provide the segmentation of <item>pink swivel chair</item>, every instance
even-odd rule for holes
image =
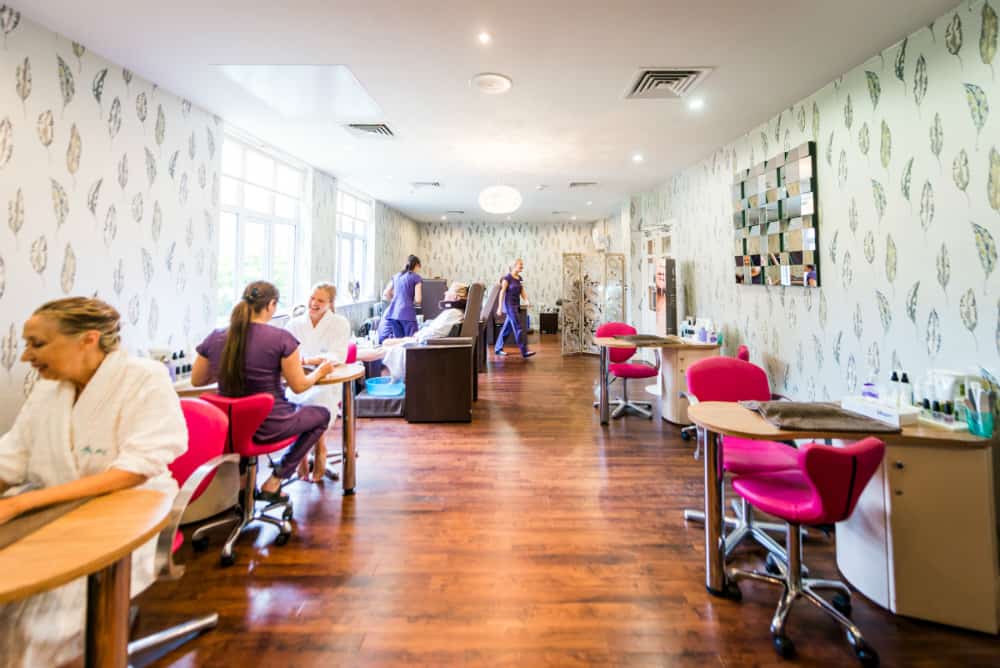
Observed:
[[[742,343],[737,349],[736,358],[743,361],[750,362],[750,354],[748,346]]]
[[[656,366],[641,362],[628,362],[636,354],[637,348],[609,348],[609,375],[622,380],[622,398],[614,401],[614,410],[611,417],[615,419],[624,416],[629,410],[652,420],[652,402],[638,401],[630,401],[628,397],[627,384],[629,379],[645,379],[658,377],[660,366],[659,350],[656,350]],[[638,331],[633,327],[623,322],[609,322],[598,327],[595,336],[600,337],[609,337],[625,335],[634,335]]]
[[[766,373],[759,367],[743,360],[726,357],[711,357],[694,362],[686,371],[689,402],[694,405],[702,401],[736,402],[747,400],[770,401],[772,396]],[[746,439],[726,436],[723,441],[723,470],[734,475],[779,471],[794,468],[797,464],[797,453],[795,448],[784,443]],[[785,550],[764,530],[784,531],[784,525],[756,522],[751,505],[744,499],[739,504],[733,503],[735,518],[724,519],[729,530],[725,540],[725,554],[727,558],[738,544],[749,537],[767,549],[769,568],[776,570],[773,560],[787,561]],[[684,520],[705,522],[704,511],[684,510]]]
[[[258,511],[256,505],[258,458],[262,455],[266,456],[290,446],[298,437],[294,437],[271,443],[257,443],[253,436],[273,407],[274,399],[270,394],[262,393],[236,398],[207,393],[200,398],[221,409],[229,418],[228,445],[240,458],[240,470],[244,477],[243,488],[240,493],[236,517],[224,518],[199,527],[192,536],[192,545],[197,549],[203,549],[207,544],[207,532],[213,528],[236,521],[237,525],[230,534],[221,551],[220,562],[224,567],[235,563],[234,545],[239,536],[251,523],[259,521],[275,525],[280,531],[274,543],[280,546],[286,544],[291,535],[293,508],[290,500],[271,503]],[[278,508],[283,510],[281,518],[272,517],[267,513]]]
[[[223,454],[226,442],[228,422],[225,414],[217,408],[199,399],[182,398],[180,402],[188,430],[188,449],[168,467],[180,488],[174,500],[166,527],[160,533],[157,542],[155,569],[161,581],[178,580],[184,573],[184,566],[174,563],[174,556],[183,544],[185,538],[179,527],[184,512],[190,504],[199,497],[214,477],[218,468],[224,464],[238,465],[239,456],[235,454]],[[128,643],[128,653],[130,657],[146,650],[216,627],[219,617],[217,613],[212,613]]]
[[[885,443],[875,438],[869,437],[848,446],[836,447],[812,443],[801,447],[796,453],[796,469],[736,476],[733,485],[736,493],[756,507],[787,522],[787,565],[779,563],[780,575],[731,569],[726,574],[734,580],[749,579],[779,585],[784,589],[770,627],[776,651],[783,657],[791,657],[795,647],[785,634],[785,626],[792,606],[797,599],[804,597],[838,622],[846,631],[857,658],[865,665],[878,665],[878,655],[865,641],[859,629],[847,616],[850,612],[850,589],[840,581],[803,578],[801,525],[830,524],[845,520],[851,515],[862,492],[880,465],[885,451]],[[833,590],[837,592],[831,603],[818,595],[815,590]]]

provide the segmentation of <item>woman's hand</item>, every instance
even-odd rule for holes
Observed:
[[[326,361],[326,358],[320,357],[315,357],[311,358],[303,359],[303,364],[306,365],[318,366],[319,365]]]
[[[332,372],[336,365],[330,360],[323,359],[317,368],[315,372],[318,379],[322,379],[331,372]]]
[[[0,526],[6,523],[20,515],[24,512],[20,505],[19,501],[16,496],[12,498],[4,499],[0,499]]]

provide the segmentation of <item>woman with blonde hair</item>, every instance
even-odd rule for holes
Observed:
[[[21,359],[37,371],[39,378],[10,430],[0,438],[0,493],[25,484],[38,488],[0,500],[0,524],[36,508],[139,486],[175,496],[178,487],[166,467],[187,448],[187,431],[179,401],[163,364],[130,356],[120,346],[120,317],[117,309],[98,299],[72,297],[48,302],[37,308],[23,326],[25,349]],[[82,651],[86,585],[82,579],[45,593],[0,607],[0,666],[59,666],[78,659]],[[134,597],[154,581],[155,539],[133,553],[131,593]]]
[[[294,473],[299,463],[323,436],[330,419],[330,412],[321,406],[297,406],[286,399],[282,377],[293,392],[301,393],[312,387],[333,369],[333,363],[325,359],[315,370],[307,375],[303,368],[299,342],[289,331],[268,325],[276,309],[279,296],[276,286],[266,281],[256,281],[246,287],[240,301],[232,310],[229,328],[215,330],[198,346],[191,381],[194,385],[206,385],[217,379],[223,396],[240,397],[258,393],[269,393],[276,399],[273,408],[253,437],[260,442],[274,442],[296,436],[296,440],[283,456],[278,466],[256,494],[259,500],[275,502],[287,499],[280,491],[281,481]]]
[[[336,287],[330,283],[320,282],[313,286],[306,312],[291,319],[286,328],[299,340],[304,364],[317,365],[329,359],[336,364],[345,362],[351,334],[350,321],[335,312]],[[328,430],[332,427],[339,413],[340,402],[338,397],[340,386],[316,386],[300,394],[288,391],[288,399],[296,404],[321,406],[327,408],[331,416]],[[311,480],[316,483],[322,481],[325,468],[323,464],[326,460],[325,439],[319,439],[315,448],[314,467]],[[299,468],[299,478],[309,480],[306,460],[302,459]]]
[[[519,258],[510,265],[510,272],[501,278],[500,285],[500,296],[497,307],[496,314],[498,318],[506,315],[505,321],[497,337],[494,349],[496,355],[504,356],[508,354],[503,350],[505,341],[508,334],[512,334],[523,358],[529,358],[537,353],[528,350],[526,336],[519,319],[519,312],[522,297],[527,304],[528,297],[524,287],[521,273],[524,266],[523,260]]]

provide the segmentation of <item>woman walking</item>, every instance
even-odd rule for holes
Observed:
[[[522,297],[527,305],[528,297],[522,281],[523,260],[519,258],[511,266],[511,271],[501,279],[501,287],[496,314],[498,318],[506,314],[505,322],[497,339],[494,351],[498,355],[506,355],[503,349],[505,339],[508,333],[512,333],[523,357],[528,358],[536,354],[527,348],[526,336],[518,317]]]
[[[389,305],[383,315],[384,324],[379,331],[379,343],[388,338],[405,338],[413,335],[418,330],[416,308],[422,301],[422,277],[417,273],[421,266],[419,258],[414,255],[409,255],[403,270],[392,278],[387,284],[383,294],[383,299],[390,301]]]

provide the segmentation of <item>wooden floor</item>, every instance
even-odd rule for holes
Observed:
[[[218,628],[152,661],[157,666],[559,665],[744,666],[778,664],[767,632],[778,591],[744,582],[742,603],[713,599],[704,590],[703,530],[698,525],[685,526],[680,511],[702,504],[701,466],[675,428],[658,419],[626,418],[601,429],[592,405],[598,363],[594,357],[560,357],[556,337],[547,337],[537,356],[527,361],[514,354],[495,362],[483,377],[471,425],[411,425],[400,419],[359,420],[358,495],[342,498],[339,485],[294,484],[296,532],[287,546],[274,547],[272,527],[244,535],[238,544],[236,566],[220,568],[217,550],[225,532],[215,535],[209,551],[195,555],[186,545],[179,556],[188,566],[182,581],[156,585],[141,597],[140,634],[214,610],[222,617]],[[893,616],[855,595],[854,617],[887,666],[1000,666],[1000,639]],[[794,609],[788,633],[799,648],[798,665],[857,665],[840,631],[807,603]],[[823,539],[806,543],[806,560],[817,575],[836,576],[832,543]]]

